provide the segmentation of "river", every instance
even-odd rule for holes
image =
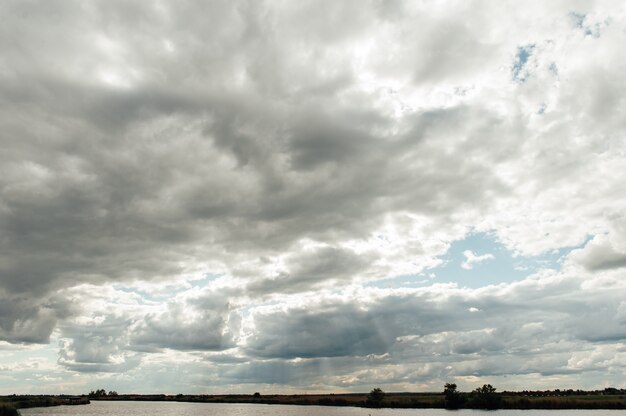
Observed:
[[[487,413],[491,416],[564,416],[568,415],[581,416],[626,416],[626,410],[502,410],[492,411],[468,410],[449,411],[442,409],[372,409],[348,407],[306,406],[249,404],[189,403],[179,402],[143,402],[121,401],[94,401],[88,405],[62,406],[41,408],[21,409],[20,413],[24,416],[370,416],[435,416],[450,415],[467,416]]]

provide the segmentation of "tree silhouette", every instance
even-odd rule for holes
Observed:
[[[462,402],[462,398],[460,394],[457,390],[457,385],[454,383],[446,383],[444,387],[444,398],[445,408],[450,409],[457,409],[461,406]]]
[[[472,401],[473,407],[477,408],[490,409],[497,409],[499,406],[501,401],[501,397],[495,393],[497,389],[490,384],[486,384],[476,389],[472,393],[473,398]]]
[[[88,396],[92,398],[101,397],[103,397],[107,396],[106,390],[102,389],[99,389],[95,391],[91,391]]]
[[[369,394],[367,398],[366,405],[369,407],[381,407],[385,394],[382,389],[378,388],[374,388]]]

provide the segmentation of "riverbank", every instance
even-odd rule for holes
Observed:
[[[306,394],[294,395],[262,394],[256,393],[251,395],[206,395],[124,394],[96,397],[80,396],[22,395],[0,396],[0,416],[17,416],[15,409],[22,408],[88,404],[90,400],[113,401],[147,401],[217,403],[242,403],[284,405],[307,405],[365,407],[371,407],[371,402],[368,402],[368,394],[362,393],[334,394]],[[599,392],[580,392],[568,394],[538,392],[507,392],[497,393],[499,409],[626,409],[626,394],[606,394]],[[444,394],[440,393],[392,393],[385,393],[383,400],[375,407],[392,408],[445,408]],[[478,408],[472,404],[471,393],[460,393],[464,403],[463,408]]]
[[[349,394],[312,394],[290,395],[263,395],[259,394],[247,395],[152,395],[122,394],[115,396],[92,398],[92,400],[158,401],[194,402],[213,403],[246,403],[288,405],[312,405],[335,406],[370,407],[367,393],[351,393]],[[510,393],[497,393],[500,409],[626,409],[626,394],[613,395],[593,394],[548,395],[544,396],[514,392]],[[444,394],[439,393],[387,393],[377,407],[392,408],[445,408]],[[472,404],[470,393],[460,393],[466,399],[464,408],[481,408]]]
[[[19,416],[18,409],[37,407],[48,407],[64,405],[84,405],[90,403],[90,399],[85,396],[50,395],[49,395],[12,395],[8,396],[0,396],[0,416]]]

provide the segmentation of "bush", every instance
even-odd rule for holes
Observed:
[[[476,408],[493,410],[499,408],[501,404],[501,398],[496,392],[496,388],[489,384],[482,385],[483,386],[472,391],[471,407]]]
[[[381,407],[385,394],[380,388],[374,388],[369,394],[366,401],[366,406],[369,407]]]
[[[458,409],[462,406],[463,402],[461,395],[457,389],[457,385],[453,383],[446,383],[444,387],[444,407],[447,409]]]

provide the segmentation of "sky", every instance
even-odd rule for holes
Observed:
[[[445,382],[454,382],[465,392],[488,382],[500,390],[626,387],[626,53],[626,5],[620,1],[403,1],[399,0],[205,1],[8,1],[0,6],[0,393],[84,393],[100,388],[126,393],[248,393],[363,392],[379,386],[386,391],[442,391]]]

